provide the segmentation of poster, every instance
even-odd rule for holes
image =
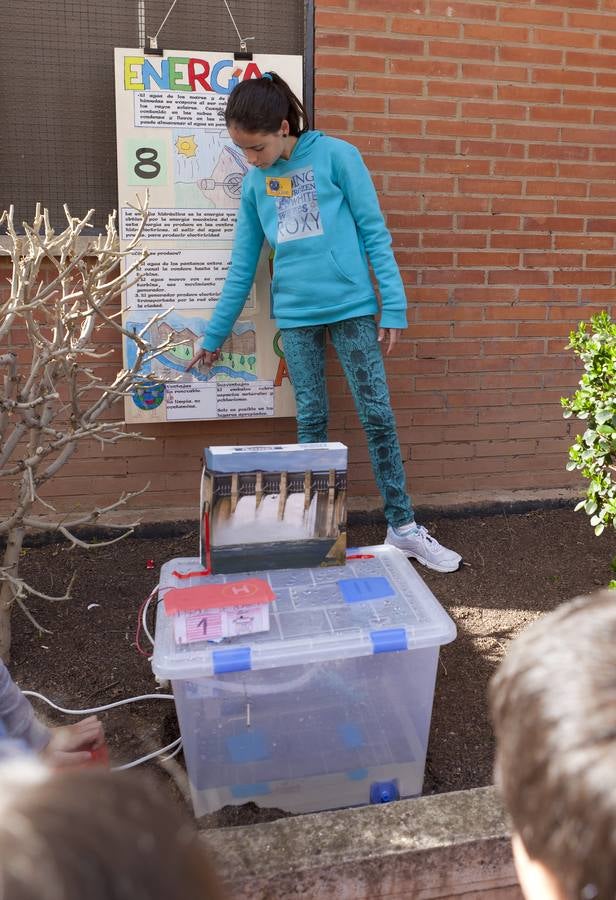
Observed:
[[[150,251],[137,282],[130,284],[123,297],[123,325],[129,332],[142,333],[154,345],[168,338],[169,350],[147,364],[145,372],[154,378],[125,399],[125,421],[138,423],[295,415],[295,404],[277,328],[271,312],[269,247],[264,246],[255,281],[243,310],[212,369],[186,367],[200,348],[206,325],[217,303],[228,270],[243,177],[250,168],[241,151],[231,142],[223,119],[229,93],[237,83],[273,69],[302,97],[302,57],[254,54],[252,60],[235,60],[233,53],[165,51],[162,56],[145,54],[141,49],[115,49],[119,230],[122,249],[126,248],[140,222],[135,199],[149,191],[149,215],[141,243]],[[136,343],[125,337],[123,350],[125,366],[132,364],[136,356]],[[140,254],[127,254],[122,264],[128,268]]]

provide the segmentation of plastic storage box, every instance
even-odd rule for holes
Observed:
[[[227,805],[249,802],[299,813],[385,801],[421,794],[439,650],[439,646],[456,638],[455,625],[403,554],[393,547],[383,546],[350,550],[345,567],[278,570],[230,575],[186,577],[201,568],[199,558],[170,560],[161,570],[160,593],[171,587],[239,580],[254,576],[266,579],[277,596],[270,609],[270,632],[212,642],[175,645],[172,622],[159,602],[152,667],[156,677],[172,681],[195,813],[198,817]]]

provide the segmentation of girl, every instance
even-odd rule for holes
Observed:
[[[264,238],[275,251],[272,290],[275,314],[296,399],[299,443],[327,441],[328,408],[325,375],[325,340],[328,332],[347,378],[366,435],[376,481],[383,498],[388,527],[386,541],[436,571],[447,572],[459,569],[461,555],[443,547],[422,527],[417,527],[405,484],[405,476],[379,343],[385,342],[389,355],[406,323],[406,297],[372,181],[359,152],[351,144],[308,129],[306,110],[278,74],[267,72],[261,78],[240,82],[230,94],[224,118],[230,135],[253,167],[244,178],[230,269],[214,313],[208,325],[201,350],[190,363],[211,366],[243,308],[252,285]],[[379,286],[381,304],[379,328],[374,319],[380,308],[369,276],[368,257]]]

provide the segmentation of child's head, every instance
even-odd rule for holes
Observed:
[[[587,900],[616,897],[616,592],[606,590],[587,598],[579,598],[540,619],[515,640],[490,685],[490,702],[497,743],[495,776],[514,826],[514,854],[522,888],[528,900]]]
[[[292,91],[287,83],[275,73],[269,72],[262,77],[241,82],[230,93],[225,112],[225,121],[231,137],[244,152],[249,162],[262,168],[267,168],[285,154],[286,142],[292,141],[309,128],[308,119],[304,106]]]
[[[180,897],[184,900],[220,900],[222,895],[193,823],[175,804],[163,785],[140,773],[114,774],[102,768],[65,769],[52,773],[37,763],[26,760],[0,766],[0,897],[4,900],[137,900],[167,900],[171,897]]]

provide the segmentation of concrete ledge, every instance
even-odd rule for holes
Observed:
[[[299,897],[315,900],[369,900],[373,898],[405,898],[409,900],[445,900],[452,897],[473,900],[522,900],[515,876],[506,821],[493,787],[424,797],[390,804],[287,818],[266,824],[206,832],[206,840],[236,900],[288,900]]]

